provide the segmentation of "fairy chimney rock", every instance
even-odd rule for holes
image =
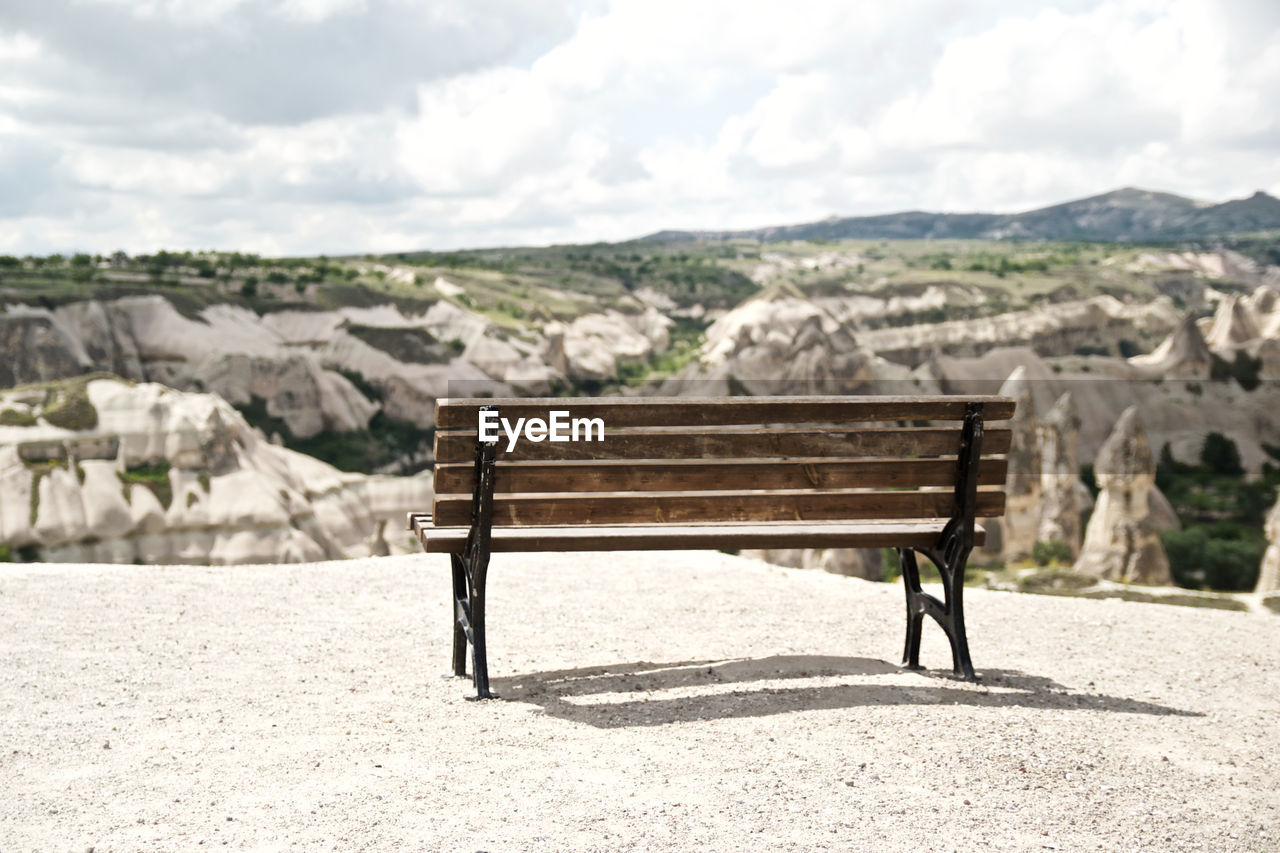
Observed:
[[[988,532],[988,545],[985,552],[991,556],[1011,560],[1028,558],[1037,539],[1041,483],[1041,461],[1037,438],[1036,416],[1030,383],[1025,367],[1017,366],[1000,388],[1000,394],[1014,399],[1016,403],[1014,415],[1007,424],[1011,432],[1011,444],[1007,455],[1008,465],[1005,484],[1007,496],[1005,513],[1002,518],[985,522]]]
[[[1041,499],[1037,540],[1046,542],[1056,540],[1067,544],[1073,557],[1079,556],[1081,544],[1080,516],[1082,508],[1078,499],[1080,482],[1077,446],[1081,423],[1073,397],[1066,391],[1055,403],[1038,427],[1037,434],[1041,459]]]
[[[1159,536],[1160,524],[1151,514],[1149,494],[1154,485],[1155,463],[1137,407],[1131,406],[1122,413],[1112,432],[1099,450],[1095,463],[1095,473],[1101,491],[1086,530],[1082,552],[1076,566],[1078,571],[1110,580],[1146,584],[1171,584],[1172,580],[1168,560]]]
[[[1260,337],[1260,323],[1250,303],[1232,295],[1221,302],[1215,314],[1206,342],[1213,349],[1234,349]]]
[[[1188,313],[1163,342],[1152,353],[1132,357],[1129,361],[1136,366],[1153,369],[1165,375],[1175,373],[1181,377],[1203,378],[1208,376],[1213,364],[1213,355],[1197,323],[1194,313]]]
[[[1264,530],[1269,544],[1263,558],[1256,593],[1268,593],[1280,591],[1280,500],[1277,501],[1265,519]]]

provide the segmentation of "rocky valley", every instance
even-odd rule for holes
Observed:
[[[0,387],[0,542],[11,554],[43,559],[227,562],[317,559],[403,546],[399,533],[378,535],[379,524],[430,501],[429,480],[415,476],[431,463],[433,401],[443,396],[589,394],[995,393],[1015,373],[1028,417],[1027,459],[1010,491],[1034,505],[1020,522],[1013,498],[1000,554],[1025,558],[1034,542],[1063,537],[1074,556],[1093,495],[1080,478],[1129,407],[1137,406],[1149,451],[1167,464],[1195,465],[1208,434],[1218,434],[1237,447],[1243,476],[1266,479],[1280,460],[1280,252],[1266,235],[1221,235],[1210,240],[1151,243],[957,239],[853,239],[786,233],[677,235],[619,244],[335,258],[266,259],[233,253],[161,253],[145,257],[0,258]],[[866,575],[873,560],[816,554],[788,559]],[[1123,195],[1106,204],[1152,204]],[[1075,424],[1065,451],[1063,423]]]

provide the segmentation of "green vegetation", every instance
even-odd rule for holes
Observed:
[[[260,313],[286,308],[307,310],[333,300],[324,288],[340,287],[352,290],[364,301],[346,301],[339,304],[383,304],[418,295],[405,286],[387,281],[386,275],[364,270],[353,262],[332,262],[327,259],[281,258],[270,259],[243,253],[160,252],[131,257],[121,252],[108,256],[79,255],[69,260],[59,256],[18,258],[0,255],[0,285],[10,300],[49,308],[90,298],[109,299],[160,293],[184,316],[198,320],[204,307],[222,303],[242,305]],[[415,313],[426,309],[419,303]]]
[[[1280,233],[1263,233],[1237,236],[1224,241],[1225,247],[1241,253],[1264,265],[1280,265]]]
[[[43,392],[44,398],[43,406],[35,413],[55,426],[75,430],[86,430],[96,428],[98,424],[98,414],[88,397],[88,383],[100,379],[110,379],[123,382],[128,381],[106,372],[94,372],[67,379],[38,382],[17,386],[17,390]],[[22,411],[7,409],[0,413],[0,417],[8,421],[0,425],[34,426],[35,415],[29,423]]]
[[[226,303],[258,311],[299,311],[394,304],[407,315],[418,315],[443,303],[479,312],[495,324],[504,340],[531,341],[546,323],[605,310],[635,313],[668,300],[678,308],[728,309],[765,288],[787,288],[802,296],[855,294],[918,300],[891,316],[862,322],[862,329],[973,318],[1106,292],[1125,301],[1149,300],[1164,292],[1177,299],[1203,286],[1191,270],[1145,269],[1135,262],[1144,254],[1184,247],[1051,241],[837,239],[837,235],[814,232],[812,239],[768,243],[746,238],[699,241],[682,240],[418,253],[336,258],[265,258],[248,253],[195,252],[27,257],[0,256],[0,288],[10,300],[53,307],[75,300],[159,293],[192,319],[210,305]],[[367,470],[370,460],[386,464],[424,450],[424,431],[380,417],[363,433],[301,441],[266,420],[264,411],[249,414],[295,449],[312,448],[320,457],[352,470]],[[560,393],[607,393],[669,378],[695,358],[705,335],[705,322],[677,309],[670,348],[644,361],[620,362],[617,377],[555,390]],[[390,329],[352,324],[349,333],[405,362],[440,364],[458,356],[465,347],[460,340],[439,340],[421,329]],[[1246,389],[1258,384],[1258,361],[1242,354],[1214,365],[1215,375],[1234,378]],[[1227,245],[1257,259],[1280,258],[1280,242],[1273,234],[1228,239]],[[67,401],[53,416],[75,429],[97,416],[78,402]],[[381,400],[382,391],[364,376],[344,373],[368,399]],[[1122,341],[1117,354],[1128,356],[1150,348],[1153,340]],[[20,411],[0,410],[0,425],[21,417]]]
[[[882,569],[882,580],[889,582],[895,581],[901,577],[901,565],[897,551],[893,548],[884,547],[880,549]]]
[[[424,329],[415,327],[407,328],[393,328],[366,326],[348,323],[343,326],[346,331],[369,345],[386,353],[401,362],[425,364],[440,364],[449,362],[456,352],[453,347],[438,340]]]
[[[1067,567],[1045,568],[1019,577],[1017,583],[1019,591],[1046,594],[1066,592],[1072,594],[1079,590],[1094,586],[1097,582],[1096,578],[1078,573]]]
[[[888,582],[895,582],[902,576],[900,560],[896,548],[880,548],[882,572],[881,570],[881,580]],[[917,561],[921,583],[941,583],[941,575],[931,561],[919,557]]]
[[[1042,567],[1053,565],[1067,565],[1073,563],[1073,556],[1071,548],[1067,543],[1055,539],[1046,541],[1037,541],[1032,548],[1032,559],[1035,564]]]
[[[172,485],[169,477],[170,463],[165,459],[155,464],[135,466],[117,474],[127,495],[129,485],[139,484],[145,487],[155,495],[165,510],[169,509],[173,498]]]
[[[1247,529],[1235,524],[1219,523],[1212,525],[1197,525],[1183,530],[1167,531],[1161,536],[1175,578],[1180,585],[1195,589],[1202,588],[1245,591],[1252,589],[1257,580],[1258,569],[1266,546],[1265,537],[1248,535]]]
[[[379,411],[370,421],[367,429],[348,433],[323,433],[307,439],[286,439],[286,444],[291,448],[323,460],[342,470],[367,474],[420,452],[430,445],[435,430],[422,428],[415,424],[390,419]],[[408,467],[403,473],[411,473],[422,468],[423,462]]]
[[[17,562],[25,562],[27,563],[39,561],[39,554],[37,546],[29,544],[20,546],[15,549],[8,545],[0,545],[0,563]]]
[[[41,480],[55,469],[59,468],[66,470],[68,464],[65,458],[36,462],[23,462],[24,466],[30,471],[32,475],[29,498],[29,524],[34,526],[38,517],[38,511],[40,499],[39,490]],[[76,473],[80,482],[83,483],[83,471],[78,465]]]
[[[1255,586],[1260,562],[1267,545],[1262,527],[1266,511],[1275,500],[1276,489],[1280,484],[1280,470],[1267,465],[1261,478],[1247,481],[1235,443],[1219,433],[1209,433],[1202,446],[1199,465],[1177,463],[1166,443],[1159,454],[1156,482],[1176,511],[1183,529],[1164,532],[1161,536],[1176,583],[1190,589],[1250,590]]]
[[[17,409],[7,408],[0,411],[0,426],[25,427],[35,426],[36,422],[36,418],[27,411]]]
[[[348,370],[340,368],[336,371],[353,384],[363,396],[372,401],[378,401],[383,399],[383,393],[381,389],[373,384],[357,371]]]
[[[1242,350],[1237,350],[1233,362],[1228,362],[1213,353],[1212,360],[1210,378],[1217,381],[1233,379],[1246,391],[1251,391],[1257,388],[1261,382],[1262,358],[1252,358]]]
[[[71,430],[88,430],[96,428],[98,424],[98,412],[90,401],[87,392],[87,381],[62,384],[54,393],[53,401],[46,404],[40,414],[50,425]]]
[[[637,313],[652,299],[670,299],[678,309],[699,306],[713,310],[734,307],[766,286],[789,286],[806,296],[854,293],[884,297],[916,297],[935,287],[947,293],[946,303],[909,307],[890,317],[866,321],[865,326],[892,326],[983,317],[1040,303],[1107,293],[1123,300],[1150,299],[1165,291],[1176,297],[1199,286],[1192,271],[1143,269],[1132,264],[1142,254],[1174,248],[1074,242],[970,240],[803,240],[763,243],[753,239],[625,243],[411,253],[355,258],[265,258],[246,253],[160,252],[149,255],[3,258],[0,262],[0,286],[12,300],[52,307],[74,300],[160,293],[191,319],[212,304],[231,303],[262,312],[395,304],[404,313],[418,316],[442,300],[481,313],[508,334],[527,337],[547,322],[608,309]],[[1242,359],[1226,367],[1244,383],[1250,371]],[[384,344],[435,353],[429,341],[420,347],[401,341]],[[1249,243],[1250,251],[1271,252],[1275,240]],[[667,375],[672,367],[658,364],[649,371]],[[1152,341],[1135,341],[1130,347],[1147,349]],[[442,278],[447,294],[434,286]]]
[[[667,348],[661,352],[651,354],[647,361],[619,361],[617,368],[618,384],[636,387],[649,383],[657,383],[673,376],[696,358],[705,338],[706,323],[688,318],[678,318],[669,331],[669,343]],[[594,391],[579,387],[565,389],[565,393],[606,393],[612,389],[611,383],[593,385]]]
[[[29,513],[28,520],[30,525],[34,527],[38,518],[39,498],[39,484],[46,472],[39,470],[34,470],[32,476],[29,498]]]
[[[425,281],[443,273],[465,285],[477,308],[515,316],[537,313],[539,300],[530,300],[538,289],[572,295],[581,294],[611,304],[636,291],[646,289],[663,294],[680,306],[733,307],[758,289],[744,272],[722,261],[741,257],[737,249],[711,245],[625,243],[537,248],[495,249],[442,253],[411,253],[383,259],[386,263],[405,263],[426,268],[419,276]],[[475,284],[505,282],[507,294],[490,294],[485,287]],[[552,303],[549,314],[564,318],[563,309]]]
[[[1030,570],[1013,569],[991,572],[970,569],[965,585],[1018,591],[1035,594],[1065,596],[1095,599],[1118,599],[1127,601],[1240,611],[1248,611],[1248,605],[1231,594],[1191,591],[1165,591],[1157,589],[1138,589],[1116,584],[1100,583],[1097,578],[1076,572],[1069,567],[1056,567]]]
[[[284,421],[268,414],[263,398],[254,397],[248,405],[240,408],[247,421],[268,436],[278,434],[287,447],[319,459],[341,470],[367,474],[409,458],[419,456],[429,448],[434,435],[434,428],[424,429],[416,424],[390,419],[382,411],[374,415],[365,430],[349,432],[323,432],[307,438],[295,437]],[[403,468],[402,473],[414,473],[426,464],[417,462]]]
[[[1154,603],[1212,609],[1216,609],[1245,612],[1249,607],[1243,602],[1230,597],[1207,594],[1181,594],[1153,593],[1132,589],[1100,589],[1086,591],[1079,593],[1080,597],[1095,599],[1117,599],[1134,602],[1147,603]]]
[[[1210,432],[1204,439],[1200,455],[1201,466],[1209,471],[1222,475],[1238,477],[1243,475],[1244,471],[1238,449],[1233,441],[1220,433]]]

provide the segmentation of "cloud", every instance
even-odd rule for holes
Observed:
[[[1081,0],[1012,6],[995,0],[901,3],[591,0],[516,4],[468,0],[10,0],[0,8],[0,180],[17,180],[0,204],[6,251],[220,246],[290,254],[622,239],[666,227],[732,228],[898,209],[1018,210],[1132,183],[1214,199],[1280,187],[1280,6],[1266,0]]]
[[[28,215],[33,212],[42,212],[57,208],[55,200],[66,189],[61,185],[59,167],[61,153],[57,147],[39,139],[9,136],[0,140],[0,186],[4,186],[4,192],[0,194],[0,218]]]
[[[334,115],[368,112],[410,104],[418,83],[517,60],[543,43],[569,34],[573,10],[550,2],[507,4],[491,0],[437,0],[431,3],[391,0],[308,2],[172,2],[129,3],[106,0],[8,0],[0,12],[0,28],[37,40],[43,51],[73,64],[79,91],[109,102],[136,98],[173,108],[206,110],[243,124],[291,124]]]

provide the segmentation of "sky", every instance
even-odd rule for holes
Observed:
[[[219,249],[274,255],[380,252],[623,240],[664,229],[734,229],[912,209],[1013,212],[1134,185],[1217,202],[1263,190],[1280,196],[1280,4],[1272,0],[897,0],[731,0],[524,0],[0,0],[0,254]]]

